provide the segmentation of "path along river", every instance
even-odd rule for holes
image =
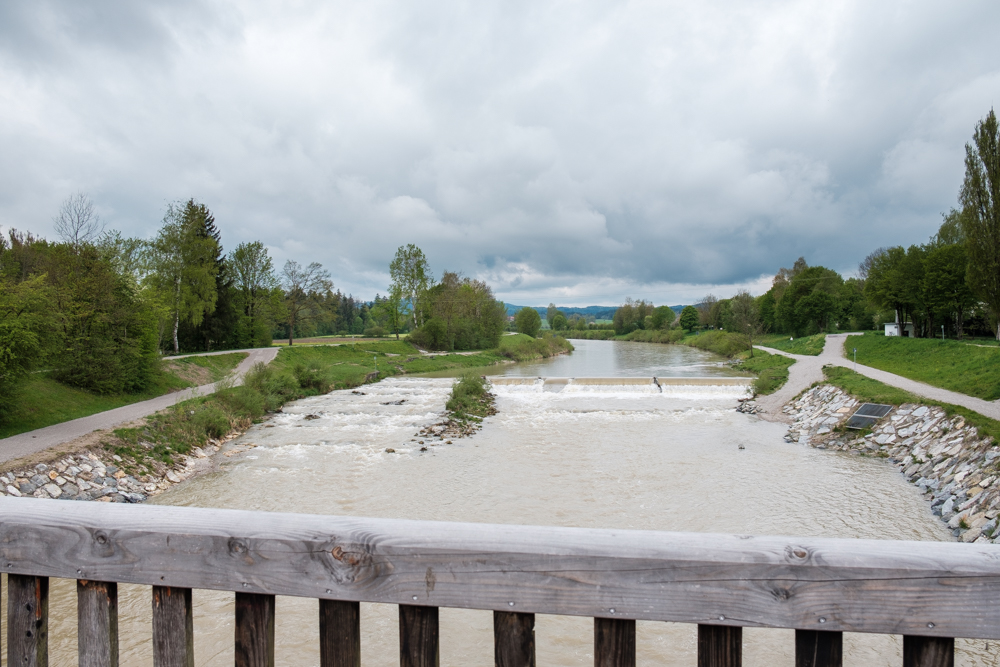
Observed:
[[[300,401],[240,438],[258,447],[226,462],[219,472],[190,481],[155,499],[164,504],[380,517],[590,527],[921,540],[949,540],[949,534],[914,487],[885,462],[784,443],[784,427],[735,412],[735,387],[694,389],[610,386],[545,391],[531,386],[497,386],[498,412],[476,436],[420,450],[413,433],[439,419],[452,381],[446,378],[395,378],[361,388],[362,395],[346,390]],[[687,347],[576,340],[576,353],[542,362],[490,369],[508,375],[579,376],[706,376],[734,374],[715,357]],[[442,666],[492,665],[492,613],[441,609]],[[197,665],[233,664],[233,594],[195,591],[195,649]],[[277,663],[283,666],[318,664],[318,605],[314,599],[277,599]],[[539,616],[536,628],[538,665],[592,665],[592,619]],[[695,665],[695,626],[638,622],[638,665]],[[122,665],[150,665],[150,595],[148,587],[121,586]],[[374,666],[398,665],[396,607],[364,604],[362,608],[362,664]],[[51,642],[55,665],[75,664],[75,584],[61,581],[53,583]],[[749,629],[744,631],[744,664],[758,667],[793,666],[793,632]],[[846,666],[901,665],[899,636],[845,635]],[[996,665],[996,645],[960,641],[957,665]]]

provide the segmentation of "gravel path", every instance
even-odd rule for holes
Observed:
[[[1000,402],[992,402],[936,387],[891,373],[859,364],[855,367],[853,361],[845,357],[845,344],[848,333],[827,335],[822,353],[818,356],[797,355],[771,348],[754,346],[760,350],[793,358],[797,361],[789,370],[789,381],[776,393],[759,399],[757,403],[764,408],[766,417],[773,421],[788,421],[781,412],[781,408],[789,401],[812,384],[823,380],[822,367],[828,364],[852,369],[865,376],[929,399],[964,407],[990,418],[1000,420]]]
[[[0,440],[0,463],[31,455],[86,435],[96,430],[107,429],[144,417],[197,395],[204,396],[215,392],[217,382],[168,394],[144,401],[5,438]],[[236,384],[240,383],[244,374],[257,362],[269,363],[278,355],[278,347],[245,350],[230,350],[222,353],[247,352],[248,357],[236,367],[231,376]]]

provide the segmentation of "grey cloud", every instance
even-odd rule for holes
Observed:
[[[228,246],[259,237],[282,260],[319,261],[332,268],[338,286],[368,297],[385,287],[388,262],[397,246],[412,241],[424,248],[438,274],[445,268],[490,278],[498,292],[547,302],[550,294],[601,295],[600,302],[635,296],[750,284],[800,256],[845,271],[877,245],[923,242],[955,199],[962,174],[962,146],[991,104],[1000,80],[993,35],[1000,8],[986,0],[944,6],[930,1],[848,2],[424,3],[106,3],[50,2],[0,5],[0,143],[0,223],[46,231],[60,200],[73,190],[89,190],[111,223],[134,235],[154,232],[167,201],[194,196],[214,210]]]

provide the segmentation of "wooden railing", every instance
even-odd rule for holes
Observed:
[[[275,594],[319,598],[320,652],[323,667],[357,667],[360,663],[360,601],[399,604],[401,667],[428,667],[438,665],[438,607],[493,610],[496,665],[534,666],[534,613],[593,617],[595,666],[635,665],[635,620],[655,620],[698,624],[698,667],[729,667],[741,664],[742,627],[794,628],[797,667],[841,665],[842,632],[903,634],[904,666],[937,667],[953,664],[954,637],[1000,639],[1000,546],[945,543],[765,537],[448,523],[0,498],[0,567],[9,574],[8,665],[46,666],[48,577],[78,579],[79,666],[118,665],[117,582],[152,585],[154,664],[158,667],[193,666],[192,589],[236,591],[235,665],[256,667],[274,664]]]

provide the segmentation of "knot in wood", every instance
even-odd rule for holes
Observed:
[[[774,588],[771,590],[771,594],[777,601],[786,601],[792,597],[793,593],[789,589],[783,588]]]
[[[812,556],[808,548],[800,546],[787,546],[785,552],[788,559],[795,561],[803,561],[807,560]]]
[[[103,546],[107,544],[108,540],[108,536],[102,531],[98,531],[94,536],[96,543]]]
[[[231,554],[238,555],[246,554],[248,552],[248,548],[246,544],[240,540],[235,538],[231,538],[228,544],[229,550]]]

